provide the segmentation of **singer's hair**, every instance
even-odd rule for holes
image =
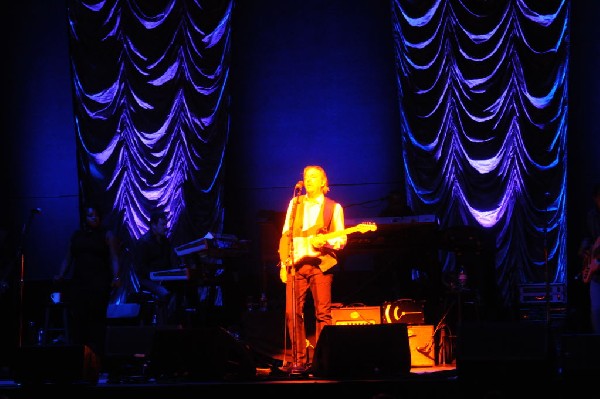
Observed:
[[[103,214],[100,208],[97,203],[93,202],[85,202],[82,207],[81,210],[84,220],[89,209],[93,209],[96,213],[97,217],[101,218],[102,219]]]
[[[303,171],[303,178],[310,169],[318,170],[322,175],[322,176],[324,183],[323,189],[323,193],[326,194],[328,193],[330,189],[329,186],[328,179],[327,175],[325,171],[321,166],[315,165],[309,165],[305,167]]]
[[[96,216],[100,222],[99,225],[104,225],[105,221],[104,222],[103,214],[100,208],[97,203],[90,201],[85,201],[80,210],[81,214],[80,222],[82,230],[88,230],[92,227],[88,224],[88,219],[87,214],[90,209],[95,211]]]

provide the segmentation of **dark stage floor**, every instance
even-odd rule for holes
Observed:
[[[481,366],[476,376],[463,376],[453,365],[418,369],[411,369],[410,373],[382,378],[372,376],[324,379],[311,376],[261,375],[262,369],[254,379],[208,380],[197,380],[184,378],[159,381],[149,381],[142,378],[110,383],[103,374],[97,383],[93,384],[80,381],[20,385],[11,380],[0,380],[0,399],[33,399],[55,394],[72,394],[91,399],[120,399],[143,398],[148,399],[174,397],[181,399],[227,397],[235,396],[269,398],[325,398],[338,397],[364,399],[439,398],[507,398],[524,397],[565,398],[579,392],[584,382],[580,376],[543,376],[532,370],[531,375],[503,375],[495,365]]]
[[[115,331],[117,338],[102,370],[95,373],[94,360],[84,348],[68,345],[21,347],[14,367],[3,371],[0,377],[0,399],[30,399],[55,394],[74,394],[91,399],[160,398],[175,397],[179,399],[236,396],[268,398],[325,398],[338,397],[364,399],[437,398],[488,398],[529,397],[562,398],[578,393],[599,372],[600,336],[592,334],[566,334],[549,331],[544,325],[525,323],[486,323],[471,323],[463,327],[447,363],[413,366],[425,345],[415,345],[409,341],[410,352],[404,352],[404,337],[390,338],[387,331],[398,332],[397,328],[377,326],[336,326],[325,335],[325,343],[312,354],[317,373],[293,374],[280,371],[284,353],[270,353],[265,349],[237,339],[221,328],[169,329],[153,332],[150,345],[143,336],[149,329],[121,327]],[[147,354],[136,353],[139,348],[147,350]]]
[[[309,346],[310,359],[317,373],[297,375],[282,372],[277,368],[292,358],[284,339],[285,335],[282,310],[246,312],[235,327],[186,327],[141,325],[130,320],[116,320],[107,328],[106,357],[101,367],[96,366],[85,347],[70,345],[26,345],[19,349],[11,366],[0,372],[0,399],[32,399],[53,394],[74,394],[87,399],[175,398],[182,399],[236,396],[268,398],[329,398],[342,396],[346,399],[380,399],[419,398],[474,398],[543,397],[547,399],[571,396],[589,384],[589,380],[599,374],[600,335],[565,333],[567,329],[560,325],[522,321],[471,321],[465,312],[459,327],[436,330],[441,324],[406,325],[402,323],[328,326],[321,336],[319,347]],[[363,318],[370,319],[370,307],[355,309]],[[347,308],[338,310],[338,318],[345,320]],[[443,330],[447,346],[441,346]]]

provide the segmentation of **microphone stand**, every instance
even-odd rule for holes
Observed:
[[[294,187],[294,200],[292,206],[289,226],[290,238],[288,242],[291,262],[289,279],[291,276],[292,304],[292,366],[290,369],[290,374],[295,374],[300,369],[300,365],[298,363],[298,344],[299,346],[297,331],[297,306],[295,273],[294,244],[294,227],[296,216],[296,212],[297,206],[300,201],[301,188]]]
[[[24,309],[24,284],[25,264],[24,253],[23,248],[25,239],[28,228],[32,221],[34,216],[37,212],[37,210],[32,210],[27,220],[23,225],[21,233],[19,245],[17,253],[17,258],[20,264],[19,283],[19,310],[18,314],[19,316],[18,339],[18,347],[21,348],[23,344],[24,330],[24,323],[23,319]]]
[[[545,197],[545,221],[544,230],[543,243],[545,274],[545,306],[546,330],[547,346],[550,342],[551,333],[550,312],[551,305],[550,307],[550,276],[548,260],[547,234],[548,230],[549,218],[548,211],[549,199],[550,195],[547,191],[544,195]]]

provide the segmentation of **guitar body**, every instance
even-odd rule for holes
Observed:
[[[309,263],[319,267],[324,272],[325,272],[337,264],[337,255],[335,250],[328,249],[326,250],[321,250],[317,256],[302,256],[299,260],[295,260],[295,265]],[[290,239],[286,234],[281,236],[279,246],[279,251],[281,264],[286,266],[288,273],[291,266]],[[294,240],[298,241],[304,237],[295,237]]]
[[[589,283],[591,279],[594,274],[600,267],[599,260],[600,262],[600,237],[598,237],[595,242],[590,251],[589,255],[585,256],[583,261],[584,265],[582,272],[582,279],[585,284]]]
[[[294,237],[293,241],[295,248],[307,249],[302,251],[302,255],[298,256],[298,259],[294,259],[294,265],[309,263],[317,265],[324,273],[337,264],[337,255],[336,251],[330,248],[316,248],[314,245],[315,241],[322,241],[357,232],[375,231],[377,228],[374,223],[361,223],[361,224],[339,231],[306,237]],[[283,234],[280,239],[279,248],[279,253],[281,265],[285,266],[289,274],[289,269],[292,265],[290,234]]]

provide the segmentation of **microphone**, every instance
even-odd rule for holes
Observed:
[[[301,180],[297,182],[295,186],[295,190],[302,190],[302,189],[304,185],[303,180]]]
[[[42,209],[40,208],[33,208],[32,210],[31,208],[31,213],[34,214],[40,214],[42,213]]]

